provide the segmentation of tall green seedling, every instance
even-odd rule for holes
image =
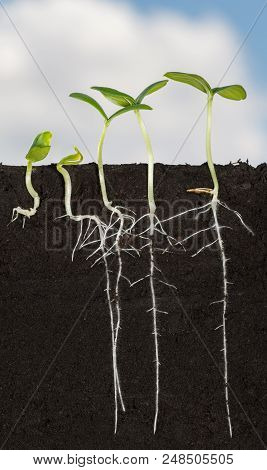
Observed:
[[[117,349],[121,320],[121,311],[119,289],[120,282],[122,274],[122,262],[120,241],[124,231],[125,220],[130,220],[132,223],[133,217],[124,213],[123,209],[116,206],[110,201],[107,192],[106,182],[103,161],[103,148],[108,128],[113,120],[125,113],[141,109],[144,110],[151,110],[152,108],[146,105],[140,104],[133,104],[129,103],[120,110],[108,117],[101,105],[92,97],[82,93],[71,93],[70,97],[80,100],[90,105],[96,109],[104,120],[104,124],[98,145],[98,157],[97,161],[98,167],[99,180],[103,202],[105,207],[111,212],[111,219],[114,215],[118,217],[114,224],[110,222],[105,231],[104,240],[107,235],[109,228],[118,222],[119,222],[119,226],[115,233],[116,235],[114,245],[101,256],[105,259],[110,254],[113,247],[114,246],[117,255],[118,263],[118,268],[115,286],[115,299],[116,321],[113,314],[112,324],[113,338],[112,336],[113,346],[114,387],[115,415],[114,432],[117,433],[118,411],[118,395],[120,398],[122,409],[125,410],[120,390],[117,363]]]
[[[226,319],[228,294],[227,263],[222,235],[222,227],[218,221],[218,205],[221,205],[231,210],[231,209],[219,200],[219,183],[213,159],[211,141],[212,117],[213,101],[215,96],[218,95],[227,99],[237,101],[244,100],[247,96],[244,88],[240,85],[234,85],[212,88],[206,80],[199,75],[176,72],[169,72],[164,75],[169,79],[186,84],[190,85],[199,90],[206,95],[207,101],[206,108],[207,112],[206,133],[206,153],[208,166],[213,184],[213,188],[198,188],[189,190],[189,192],[194,192],[200,194],[205,193],[212,195],[212,202],[203,206],[204,210],[208,210],[211,206],[214,220],[214,225],[210,228],[216,232],[216,238],[213,242],[198,250],[197,254],[209,246],[214,243],[218,243],[220,252],[223,282],[223,299],[218,302],[223,303],[222,322],[223,342],[224,372],[224,386],[226,411],[230,436],[232,437],[232,426],[229,402],[229,386],[227,336],[226,333]],[[244,223],[241,216],[237,211],[233,211],[239,218],[246,229],[253,233],[249,227]],[[203,231],[201,230],[192,235],[194,236]]]
[[[161,224],[155,214],[156,210],[156,206],[154,194],[154,164],[155,160],[152,147],[151,141],[142,117],[141,112],[142,108],[136,108],[135,112],[137,119],[146,147],[148,158],[147,196],[148,200],[149,212],[148,214],[150,223],[148,229],[150,237],[149,243],[150,261],[150,272],[149,276],[152,305],[151,311],[153,316],[153,331],[155,351],[155,367],[156,379],[155,402],[154,427],[154,433],[156,432],[157,426],[159,403],[159,368],[160,364],[159,359],[158,331],[157,318],[157,311],[158,313],[155,290],[155,260],[153,238],[155,230],[159,231],[159,228],[155,228],[155,224]],[[130,95],[112,88],[95,86],[91,88],[98,91],[110,101],[123,109],[130,105],[131,106],[139,106],[147,96],[152,94],[164,87],[167,84],[168,80],[163,80],[154,83],[145,88],[135,99]]]

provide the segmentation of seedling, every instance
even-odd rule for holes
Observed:
[[[102,257],[104,262],[106,281],[106,292],[111,323],[112,347],[113,365],[114,383],[115,405],[115,433],[117,426],[117,415],[118,411],[117,396],[118,393],[123,411],[125,411],[124,403],[122,397],[117,365],[117,359],[115,343],[114,318],[111,296],[110,279],[109,271],[107,261],[105,254],[105,235],[104,226],[98,216],[94,215],[73,215],[71,207],[71,201],[72,185],[69,173],[63,166],[78,165],[83,161],[83,157],[77,147],[74,147],[76,153],[63,158],[57,165],[57,169],[62,175],[64,179],[65,189],[65,208],[66,214],[62,215],[81,224],[79,235],[76,243],[73,249],[72,256],[72,262],[73,260],[75,251],[79,244],[83,229],[83,221],[88,220],[89,223],[86,232],[87,235],[92,220],[94,222],[99,234],[99,246],[90,256],[95,255],[100,249],[102,252]],[[92,235],[95,229],[91,230]],[[90,235],[86,238],[89,239]]]
[[[131,222],[135,219],[131,215],[125,214],[118,206],[114,206],[112,202],[108,199],[103,163],[103,147],[108,127],[113,120],[125,113],[141,109],[146,110],[151,110],[152,108],[146,105],[140,104],[134,104],[128,103],[121,109],[108,117],[101,105],[92,97],[82,93],[71,93],[70,97],[86,102],[95,108],[100,114],[104,120],[104,126],[100,138],[98,146],[98,169],[101,192],[104,205],[111,213],[110,223],[106,228],[103,238],[104,250],[101,256],[97,261],[103,258],[105,260],[108,255],[112,254],[112,249],[114,248],[116,252],[118,261],[118,268],[115,287],[115,305],[117,317],[115,322],[113,316],[112,325],[112,330],[114,331],[113,342],[113,355],[114,377],[115,420],[114,432],[116,433],[117,429],[118,409],[117,399],[119,394],[121,401],[122,409],[124,410],[123,402],[120,391],[117,367],[117,348],[121,319],[121,312],[119,291],[119,287],[122,274],[122,263],[120,241],[124,231],[125,220],[130,220]],[[116,224],[119,220],[119,226],[116,232],[116,236],[115,241],[111,248],[105,251],[105,244],[108,232],[112,227],[113,229]],[[118,216],[115,222],[111,222],[114,215]]]
[[[37,135],[32,144],[29,151],[26,156],[27,162],[28,160],[26,171],[25,181],[27,189],[34,201],[34,205],[33,208],[27,209],[23,209],[20,207],[14,208],[13,210],[11,222],[14,222],[17,218],[20,213],[23,217],[23,228],[24,226],[26,217],[29,218],[35,215],[40,204],[40,198],[37,192],[33,187],[31,178],[32,172],[32,166],[33,164],[46,158],[50,150],[52,134],[48,130]]]
[[[77,147],[73,147],[76,152],[76,153],[63,158],[57,165],[57,169],[62,175],[64,179],[65,187],[65,205],[66,215],[70,217],[70,218],[74,218],[73,217],[71,206],[71,202],[72,186],[71,179],[69,173],[64,167],[65,166],[74,165],[78,165],[83,161],[83,157]]]
[[[213,244],[218,242],[220,253],[223,282],[223,299],[219,301],[223,304],[222,323],[218,328],[222,327],[223,337],[224,377],[224,387],[226,412],[230,436],[232,437],[232,426],[230,413],[229,400],[228,369],[227,339],[226,332],[226,320],[228,293],[227,268],[226,265],[227,261],[221,231],[223,227],[219,225],[218,218],[218,204],[235,213],[245,228],[253,234],[251,230],[243,221],[241,216],[238,212],[231,209],[219,200],[219,184],[212,156],[211,141],[212,108],[214,96],[219,95],[224,98],[237,101],[244,100],[247,96],[244,88],[240,85],[234,85],[212,88],[206,80],[199,75],[176,72],[168,72],[164,76],[172,80],[190,85],[196,88],[207,95],[207,114],[206,137],[206,149],[207,161],[213,184],[213,188],[199,188],[187,190],[199,194],[204,193],[212,195],[212,201],[201,208],[202,212],[212,209],[214,224],[208,230],[214,230],[216,234],[216,238],[213,242],[197,251],[194,256]],[[197,236],[201,230],[189,236]]]
[[[135,283],[149,277],[152,306],[150,310],[153,316],[153,330],[155,353],[155,368],[156,380],[155,403],[154,426],[154,433],[156,432],[158,416],[159,400],[159,351],[158,338],[157,315],[160,312],[157,308],[155,289],[155,270],[159,268],[155,265],[154,244],[153,236],[155,229],[165,236],[170,244],[170,238],[163,229],[160,222],[155,213],[156,209],[154,194],[154,156],[151,141],[140,112],[141,108],[136,108],[135,112],[146,146],[148,157],[148,170],[147,189],[149,213],[142,216],[139,220],[134,222],[131,228],[137,224],[137,222],[148,215],[150,223],[148,229],[142,232],[141,236],[145,233],[149,232],[149,240],[148,244],[150,256],[150,270],[149,275],[135,282]],[[124,109],[128,106],[135,106],[140,105],[145,97],[161,89],[167,84],[168,80],[163,80],[152,84],[147,87],[140,93],[136,99],[125,93],[112,88],[102,87],[91,87],[100,92],[110,101]],[[160,228],[155,228],[156,223]],[[127,279],[131,286],[133,284]]]

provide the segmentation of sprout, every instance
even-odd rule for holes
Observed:
[[[57,165],[57,169],[62,175],[64,179],[65,185],[65,205],[66,215],[72,218],[73,214],[72,215],[71,204],[71,197],[72,189],[71,180],[70,176],[68,172],[64,167],[63,169],[63,165],[69,166],[70,165],[76,165],[80,164],[83,160],[83,157],[77,147],[74,147],[76,153],[63,158],[60,161]]]
[[[71,207],[71,202],[72,186],[71,179],[69,173],[63,166],[78,165],[83,161],[83,156],[77,147],[73,147],[76,153],[67,156],[60,160],[57,165],[57,169],[62,175],[64,179],[65,187],[65,198],[64,196],[65,204],[65,208],[66,214],[60,217],[69,217],[70,219],[81,223],[80,233],[77,240],[72,252],[72,260],[73,262],[75,252],[79,244],[82,233],[83,225],[83,221],[88,220],[90,226],[91,220],[95,223],[102,237],[102,225],[100,219],[95,215],[73,215]],[[102,238],[101,240],[100,247],[97,249],[102,249]]]
[[[138,96],[135,100],[131,95],[121,92],[115,89],[104,87],[92,87],[92,89],[99,91],[111,102],[126,109],[129,106],[136,106],[140,105],[145,97],[157,91],[162,88],[167,84],[168,80],[162,80],[154,83],[145,88]],[[144,109],[140,107],[135,109],[135,113],[144,139],[148,155],[148,187],[147,191],[148,195],[149,212],[150,218],[150,235],[153,235],[154,229],[154,218],[156,207],[154,196],[154,156],[150,138],[143,121],[139,110]]]
[[[52,133],[49,131],[44,131],[36,136],[29,151],[26,156],[28,162],[26,172],[25,181],[27,189],[34,201],[34,207],[29,209],[23,209],[20,207],[14,208],[11,221],[15,221],[18,217],[19,213],[24,216],[23,227],[25,222],[25,217],[29,218],[36,214],[38,208],[40,204],[40,198],[38,194],[32,185],[31,177],[32,171],[32,164],[39,161],[43,160],[48,154],[50,150],[51,144]]]

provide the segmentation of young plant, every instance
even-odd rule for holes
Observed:
[[[112,319],[112,331],[114,331],[113,342],[114,385],[115,413],[115,423],[114,432],[116,433],[117,429],[118,409],[118,405],[117,401],[119,396],[121,401],[122,409],[125,410],[119,386],[119,382],[117,368],[117,348],[121,319],[121,311],[119,291],[119,287],[122,274],[122,262],[120,242],[122,236],[124,232],[124,228],[125,220],[134,221],[133,217],[122,212],[118,206],[114,206],[109,200],[107,193],[105,177],[103,165],[103,147],[108,127],[114,119],[127,112],[133,111],[141,109],[146,110],[151,110],[152,108],[146,105],[140,104],[129,104],[108,117],[101,105],[92,97],[82,93],[71,93],[70,97],[86,102],[95,108],[100,114],[104,120],[104,126],[100,138],[98,146],[98,169],[101,192],[104,205],[111,213],[110,223],[106,228],[104,235],[104,246],[107,238],[107,234],[110,228],[113,228],[119,220],[119,226],[115,233],[116,233],[115,242],[109,250],[103,252],[101,257],[97,261],[102,258],[106,259],[106,257],[112,253],[112,249],[115,248],[118,261],[118,268],[115,287],[115,298],[116,320]],[[112,222],[112,217],[116,214],[117,218],[113,224]]]
[[[73,147],[76,153],[65,157],[58,162],[57,165],[57,169],[62,175],[64,179],[65,189],[65,197],[64,195],[65,204],[66,216],[69,216],[71,218],[74,218],[71,207],[71,202],[72,186],[71,179],[69,173],[64,167],[65,166],[74,165],[78,165],[83,161],[83,157],[77,147]]]
[[[216,234],[215,241],[201,248],[196,254],[200,253],[204,249],[214,243],[218,243],[220,252],[223,282],[223,299],[218,302],[223,303],[222,322],[223,342],[224,372],[224,388],[226,412],[230,436],[232,437],[232,427],[229,403],[228,366],[227,340],[226,329],[226,320],[228,293],[227,268],[226,265],[227,261],[221,231],[223,227],[219,225],[218,218],[218,204],[232,211],[231,209],[219,200],[219,184],[212,156],[211,139],[212,109],[214,96],[218,95],[224,98],[237,101],[244,100],[247,96],[244,88],[240,85],[234,85],[212,88],[206,80],[199,75],[176,72],[167,72],[164,76],[172,80],[190,85],[205,93],[207,97],[207,113],[206,136],[206,151],[207,161],[214,188],[199,188],[187,190],[198,194],[205,193],[212,195],[211,203],[202,206],[206,212],[211,206],[214,220],[214,225],[208,229],[214,230]],[[237,211],[233,211],[238,217],[247,230],[253,233],[249,227],[244,223],[241,216]],[[191,237],[197,235],[204,230],[201,230],[190,236]]]
[[[103,224],[98,216],[94,215],[73,215],[71,205],[72,185],[70,176],[68,171],[63,167],[66,166],[79,165],[83,160],[83,156],[77,147],[73,147],[76,153],[67,156],[60,160],[57,165],[57,169],[62,175],[64,180],[65,190],[65,194],[64,198],[65,204],[65,209],[66,213],[59,218],[65,217],[69,217],[70,219],[81,223],[80,232],[72,253],[72,260],[73,262],[75,252],[80,242],[83,230],[83,221],[88,220],[89,223],[86,232],[85,236],[88,240],[93,232],[88,236],[87,236],[92,220],[100,230]],[[103,241],[99,240],[101,243],[99,247],[89,256],[92,256],[101,249],[102,249]]]
[[[156,432],[157,426],[159,403],[159,368],[160,364],[159,359],[158,331],[157,320],[157,313],[159,313],[157,306],[155,288],[155,270],[158,269],[155,263],[154,246],[154,242],[153,238],[155,229],[167,237],[169,243],[170,241],[166,233],[161,231],[163,230],[159,220],[155,214],[156,208],[154,193],[154,156],[150,138],[142,118],[140,111],[141,107],[134,110],[144,139],[148,156],[148,168],[147,191],[149,210],[148,214],[150,222],[149,227],[145,232],[149,231],[150,238],[148,243],[150,256],[150,269],[149,276],[152,307],[148,310],[152,312],[153,318],[153,330],[155,353],[155,369],[156,379],[155,402],[154,427],[154,433]],[[94,86],[93,89],[98,91],[110,101],[124,109],[128,106],[136,106],[141,104],[145,97],[161,89],[167,84],[168,80],[163,80],[152,84],[147,87],[135,98],[123,92],[111,88]],[[155,223],[159,225],[160,229],[155,227]],[[133,225],[136,225],[136,220]]]
[[[31,178],[32,172],[32,165],[37,162],[43,160],[48,154],[50,150],[51,146],[51,142],[52,134],[48,131],[44,131],[36,136],[29,151],[26,156],[27,161],[28,161],[26,170],[25,181],[28,192],[32,196],[34,203],[33,207],[29,209],[24,209],[20,207],[17,207],[13,209],[12,217],[11,221],[14,222],[18,218],[19,213],[24,217],[23,224],[23,228],[24,226],[26,217],[29,218],[36,214],[38,208],[40,204],[40,198],[37,192],[33,187]]]
[[[81,223],[80,232],[77,241],[73,249],[72,256],[72,261],[73,261],[75,250],[79,244],[83,229],[83,221],[88,220],[89,223],[87,228],[85,237],[89,238],[92,233],[94,232],[95,228],[91,231],[91,234],[87,237],[87,234],[89,230],[91,221],[94,222],[99,234],[99,240],[95,241],[100,243],[97,249],[93,252],[91,256],[101,250],[105,268],[106,286],[106,292],[108,304],[111,324],[112,346],[113,366],[114,384],[115,406],[115,431],[116,433],[117,425],[118,403],[117,396],[119,395],[120,400],[123,411],[125,411],[125,408],[122,396],[117,365],[117,352],[115,346],[114,315],[112,306],[110,282],[110,278],[107,260],[105,253],[105,234],[103,225],[98,216],[92,215],[73,215],[71,207],[71,203],[72,185],[69,173],[63,166],[79,165],[83,161],[83,157],[77,147],[74,147],[76,153],[63,158],[57,165],[57,169],[62,175],[64,179],[65,189],[65,209],[66,213],[63,217],[68,216],[70,219]],[[89,243],[94,243],[94,241]]]

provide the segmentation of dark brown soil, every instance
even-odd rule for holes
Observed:
[[[170,314],[159,314],[160,394],[158,431],[153,436],[155,380],[154,347],[153,337],[150,292],[147,280],[130,288],[125,280],[121,281],[122,319],[118,352],[119,367],[127,411],[119,414],[118,433],[113,435],[114,418],[110,321],[106,301],[103,263],[91,268],[91,263],[81,249],[71,263],[71,247],[78,228],[65,219],[54,220],[55,215],[63,214],[63,181],[54,166],[37,168],[33,175],[33,184],[40,193],[42,201],[38,214],[26,223],[23,231],[21,219],[9,225],[13,206],[30,207],[31,202],[24,185],[24,167],[0,166],[0,211],[1,215],[0,248],[1,347],[0,376],[0,443],[4,449],[261,449],[265,448],[264,425],[266,398],[266,375],[264,355],[264,318],[266,314],[266,249],[267,165],[261,165],[255,169],[246,164],[217,167],[221,186],[221,200],[241,213],[245,221],[255,232],[254,237],[245,231],[233,213],[220,209],[219,217],[222,225],[232,226],[232,230],[223,230],[226,252],[228,257],[229,297],[227,326],[229,363],[230,403],[233,426],[233,439],[229,438],[225,410],[223,380],[219,368],[223,369],[222,330],[214,330],[221,323],[222,305],[210,303],[222,298],[222,277],[219,253],[216,249],[207,250],[195,257],[190,257],[201,245],[201,241],[163,255],[156,250],[156,262],[166,280],[177,287],[177,293],[163,284],[157,283],[157,306]],[[157,164],[155,177],[156,193],[161,217],[207,202],[208,197],[186,193],[186,188],[210,186],[208,167],[168,166]],[[146,194],[146,167],[142,165],[106,166],[110,199],[144,211]],[[102,212],[96,166],[92,164],[70,169],[73,185],[73,210],[87,212],[92,205]],[[149,266],[148,254],[145,249],[139,259],[123,254],[123,273],[133,281],[148,274]],[[176,237],[182,238],[196,228],[196,220],[188,216],[178,225],[170,228]],[[206,227],[213,222],[207,212],[199,223]],[[109,258],[110,268],[116,272],[116,256]],[[156,248],[164,247],[164,241],[157,239]]]

